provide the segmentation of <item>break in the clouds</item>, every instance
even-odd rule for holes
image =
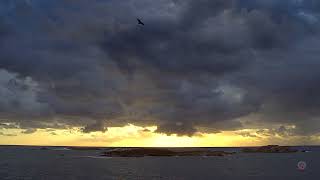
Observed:
[[[15,124],[29,133],[35,132],[37,128],[57,128],[82,127],[83,132],[105,131],[107,127],[120,126],[130,123],[138,125],[158,125],[157,132],[172,134],[191,135],[199,131],[214,132],[262,127],[267,128],[277,126],[281,132],[286,130],[285,126],[296,127],[289,133],[308,136],[319,133],[320,103],[320,67],[319,56],[320,36],[319,32],[320,4],[317,0],[253,0],[162,0],[158,1],[142,0],[130,0],[126,1],[106,0],[51,1],[47,0],[1,0],[0,5],[0,116],[3,123]],[[137,25],[136,18],[143,19],[145,26]]]

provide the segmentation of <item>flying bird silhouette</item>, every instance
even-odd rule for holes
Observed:
[[[144,26],[145,25],[138,17],[137,20],[139,25],[143,25]]]

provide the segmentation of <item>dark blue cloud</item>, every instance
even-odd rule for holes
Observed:
[[[5,0],[0,2],[0,69],[3,76],[0,80],[1,97],[0,106],[0,116],[25,128],[36,128],[72,126],[83,126],[85,132],[104,130],[106,126],[116,126],[131,123],[142,125],[159,125],[158,132],[185,134],[193,134],[199,129],[210,129],[214,131],[244,128],[240,120],[254,114],[260,117],[254,120],[267,124],[289,124],[297,126],[296,134],[305,131],[315,134],[315,130],[307,125],[315,121],[319,116],[318,82],[319,76],[317,59],[319,52],[315,49],[319,44],[319,5],[318,1],[288,0],[279,1],[271,0],[259,0],[255,1],[243,0],[202,0],[196,1],[162,0],[155,2],[130,0],[125,2],[102,0],[57,1],[37,0]],[[27,88],[12,87],[8,88],[8,82],[14,81]],[[136,24],[136,17],[142,18],[146,25],[142,27]],[[16,94],[11,98],[13,90]]]

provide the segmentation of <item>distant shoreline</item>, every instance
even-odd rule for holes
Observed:
[[[153,146],[155,147],[149,146],[146,147],[142,146],[128,146],[122,147],[124,146],[64,146],[46,145],[0,145],[0,147],[61,147],[59,148],[68,147],[73,147],[78,148],[76,147],[82,148],[80,147],[87,148],[168,148],[172,149],[179,148],[243,148],[258,147],[262,147],[260,146],[239,146],[217,147],[213,146],[209,147],[159,147]],[[281,145],[279,146],[296,147],[320,147],[320,145]]]
[[[51,151],[60,150],[83,151],[100,151],[100,156],[113,157],[134,157],[157,156],[224,156],[242,153],[248,154],[257,153],[296,153],[300,152],[304,153],[313,151],[313,148],[318,148],[318,146],[283,146],[275,145],[243,147],[171,147],[167,148],[163,147],[98,147],[76,146],[32,146],[10,145],[1,145],[0,147],[17,148],[29,148],[33,150],[38,150]]]

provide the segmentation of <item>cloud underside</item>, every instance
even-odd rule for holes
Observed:
[[[290,0],[258,0],[253,2],[248,0],[201,0],[197,1],[163,0],[152,2],[146,0],[110,1],[61,1],[35,0],[29,1],[5,0],[0,2],[0,121],[17,125],[28,133],[34,132],[39,128],[57,128],[82,127],[83,132],[106,131],[107,127],[123,126],[129,123],[143,126],[154,125],[158,126],[157,132],[170,134],[191,135],[199,131],[214,132],[262,127],[271,128],[276,127],[287,133],[285,126],[294,126],[290,133],[297,135],[311,136],[319,133],[320,78],[319,23],[320,3],[315,0],[304,1]],[[146,26],[137,26],[136,17],[141,18]]]

